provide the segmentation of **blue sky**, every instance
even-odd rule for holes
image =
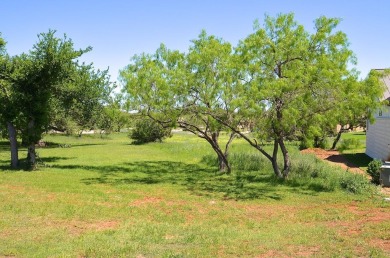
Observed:
[[[261,23],[265,14],[275,16],[280,13],[294,12],[296,20],[308,29],[313,29],[313,20],[322,15],[341,18],[342,22],[338,28],[348,35],[351,47],[358,59],[357,69],[361,72],[361,76],[365,77],[371,68],[390,68],[390,1],[386,0],[294,0],[281,0],[277,1],[267,0],[159,0],[105,0],[0,0],[1,21],[0,31],[7,42],[7,51],[11,55],[27,52],[37,40],[37,34],[54,28],[60,37],[65,33],[72,38],[77,48],[93,47],[93,51],[83,56],[83,61],[93,62],[96,68],[105,69],[109,66],[113,81],[117,78],[118,71],[127,65],[133,55],[144,52],[153,53],[162,42],[169,48],[186,51],[190,44],[190,40],[195,39],[203,29],[236,45],[239,40],[244,38],[253,31],[253,23],[257,18]]]

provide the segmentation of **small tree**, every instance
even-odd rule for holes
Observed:
[[[359,81],[355,78],[351,80],[345,80],[345,84],[340,87],[338,99],[335,103],[336,108],[332,109],[328,117],[328,121],[332,121],[331,125],[334,129],[337,124],[341,126],[336,135],[331,148],[336,150],[336,146],[341,137],[342,133],[347,132],[357,127],[366,127],[367,120],[374,121],[373,112],[379,108],[381,104],[379,100],[383,95],[384,87],[381,78],[388,73],[380,73],[374,70],[372,70],[364,81]]]

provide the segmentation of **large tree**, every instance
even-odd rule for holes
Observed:
[[[90,48],[75,50],[72,41],[65,36],[61,38],[57,38],[54,31],[38,34],[38,41],[29,53],[8,58],[6,69],[5,88],[6,94],[2,94],[2,109],[7,111],[5,116],[2,111],[1,123],[7,127],[11,145],[12,167],[17,167],[17,150],[16,133],[19,132],[21,137],[28,147],[27,161],[30,166],[35,167],[36,160],[35,144],[42,138],[42,134],[48,130],[53,120],[53,114],[57,113],[61,114],[63,110],[73,106],[73,103],[64,101],[70,97],[65,95],[70,91],[75,93],[75,89],[80,89],[77,97],[84,96],[89,102],[100,103],[96,95],[102,96],[102,90],[106,85],[106,73],[94,72],[90,65],[79,64],[77,60],[82,54],[91,50]],[[85,94],[91,90],[100,92],[96,94]],[[105,85],[94,88],[90,85]]]
[[[14,71],[13,66],[13,60],[6,54],[5,47],[5,41],[0,37],[0,129],[2,137],[8,137],[10,142],[11,152],[11,167],[15,169],[18,165],[17,132],[15,128],[15,124],[19,122],[15,118],[19,112],[17,106],[18,97],[12,89],[12,75]]]
[[[209,36],[203,31],[197,39],[192,41],[192,45],[187,54],[169,50],[163,45],[152,55],[144,54],[133,58],[132,63],[121,72],[121,76],[131,100],[134,104],[138,105],[138,109],[162,124],[166,126],[177,126],[194,134],[208,142],[217,155],[219,162],[219,170],[230,173],[231,169],[227,158],[229,146],[235,134],[230,134],[224,148],[220,145],[219,138],[220,131],[228,129],[205,111],[215,111],[219,118],[222,118],[220,109],[225,104],[221,102],[221,97],[225,92],[226,84],[232,83],[234,77],[230,71],[232,51],[231,45],[213,36]]]
[[[340,20],[331,18],[321,17],[315,20],[314,33],[310,32],[296,22],[292,13],[275,17],[266,16],[264,26],[256,25],[256,30],[242,41],[237,48],[236,54],[243,65],[242,73],[243,87],[235,87],[236,106],[232,106],[227,112],[240,119],[225,120],[217,119],[223,124],[229,127],[244,138],[251,145],[268,158],[272,164],[275,175],[280,178],[287,178],[291,168],[291,163],[286,141],[293,138],[299,134],[316,131],[321,132],[321,123],[335,106],[339,96],[339,89],[349,80],[353,80],[353,73],[348,69],[348,65],[354,63],[353,54],[349,48],[347,38],[345,34],[335,29]],[[229,121],[239,121],[252,120],[255,139],[242,132],[238,123],[229,123]],[[271,152],[266,151],[262,142],[272,141],[273,148]],[[284,160],[281,166],[278,161],[279,149]]]

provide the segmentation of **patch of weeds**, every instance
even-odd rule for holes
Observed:
[[[371,193],[374,191],[373,187],[364,175],[351,173],[345,173],[343,177],[341,178],[340,182],[341,188],[351,193],[358,194]]]
[[[359,149],[362,145],[359,139],[353,138],[346,138],[348,139],[343,139],[340,143],[339,147],[338,148],[339,151],[342,152],[346,150],[357,149]]]

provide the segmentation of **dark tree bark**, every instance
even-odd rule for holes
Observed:
[[[27,159],[28,163],[32,169],[33,168],[36,166],[36,158],[35,143],[33,143],[29,145],[28,150]]]
[[[342,134],[342,129],[340,129],[339,132],[338,132],[336,137],[333,142],[331,149],[334,150],[336,149],[336,146],[340,139]]]
[[[35,124],[34,119],[31,119],[28,124],[28,134],[29,142],[27,156],[27,161],[30,167],[31,168],[35,168],[36,164],[36,159],[35,144],[36,142],[32,139],[36,138],[34,136],[34,128]]]
[[[18,166],[18,150],[16,134],[16,130],[14,126],[11,122],[7,122],[7,126],[9,137],[11,152],[11,168],[16,169]]]
[[[281,149],[283,155],[283,159],[284,163],[283,170],[282,175],[283,173],[283,178],[287,178],[291,169],[291,163],[288,151],[284,143],[284,141],[282,137],[280,140],[279,138],[279,145]]]
[[[353,129],[353,126],[351,125],[346,129],[341,125],[339,132],[338,132],[336,137],[333,142],[331,149],[334,150],[336,149],[337,144],[341,138],[342,133],[350,130]]]
[[[219,131],[211,132],[207,120],[203,120],[207,128],[202,128],[197,126],[193,124],[190,124],[184,121],[179,121],[179,127],[184,129],[196,135],[201,138],[206,140],[211,146],[217,155],[218,159],[218,167],[219,171],[227,174],[231,174],[231,167],[227,157],[229,152],[228,152],[230,145],[234,138],[234,132],[230,137],[225,147],[225,151],[222,150],[218,142],[219,135]]]

